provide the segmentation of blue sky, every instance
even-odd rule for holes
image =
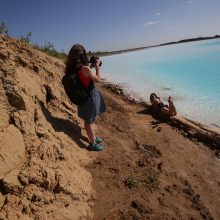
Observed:
[[[212,36],[220,33],[220,0],[0,0],[0,22],[5,22],[10,35],[18,38],[30,31],[32,34],[31,41],[40,45],[45,45],[48,41],[52,43],[56,49],[68,52],[71,46],[77,42],[85,46],[86,50],[97,51],[108,51],[147,46],[199,36]]]

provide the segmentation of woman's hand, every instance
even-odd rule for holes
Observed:
[[[95,68],[96,70],[100,68],[100,61],[101,63],[100,59],[97,59],[95,64]]]

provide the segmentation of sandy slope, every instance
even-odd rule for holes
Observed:
[[[98,132],[104,139],[105,150],[99,153],[86,151],[87,141],[81,120],[77,117],[76,108],[68,101],[61,84],[64,67],[62,62],[33,49],[15,39],[10,38],[0,35],[0,42],[0,206],[0,219],[118,219],[220,219],[219,209],[220,205],[220,163],[218,158],[219,138],[218,134],[208,129],[204,130],[200,125],[192,126],[187,122],[181,124],[178,118],[173,120],[177,127],[173,127],[168,123],[159,123],[150,113],[145,106],[130,102],[122,96],[111,92],[114,87],[107,88],[103,83],[99,86],[105,98],[108,111],[98,119]],[[210,144],[214,150],[195,140],[196,137]],[[194,141],[185,137],[181,134],[190,136]],[[157,132],[158,126],[162,127],[161,132]]]
[[[64,69],[64,65],[61,61],[34,50],[28,46],[14,39],[1,36],[0,41],[0,91],[1,95],[0,110],[0,209],[0,219],[77,219],[89,216],[92,217],[90,202],[93,195],[91,184],[92,179],[90,173],[83,167],[92,159],[89,153],[81,147],[86,145],[79,140],[81,133],[81,123],[76,116],[76,111],[75,106],[71,106],[66,97],[60,82]]]

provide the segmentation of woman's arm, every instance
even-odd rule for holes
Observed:
[[[82,73],[83,71],[84,76],[88,77],[94,81],[95,83],[96,81],[96,83],[101,81],[99,67],[96,63],[95,70],[96,68],[96,72],[94,73],[91,69],[91,68],[87,66],[83,66]]]
[[[160,96],[159,98],[156,94],[156,98],[160,100]]]

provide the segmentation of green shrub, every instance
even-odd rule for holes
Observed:
[[[0,25],[0,34],[3,34],[8,35],[8,30],[4,22],[1,22]]]
[[[124,182],[125,186],[126,186],[131,189],[132,188],[137,187],[138,183],[138,180],[136,175],[135,172],[131,172],[131,176],[125,179]]]
[[[26,33],[26,36],[23,36],[19,39],[22,41],[28,44],[29,44],[31,40],[30,39],[32,34],[33,33],[30,32]]]

